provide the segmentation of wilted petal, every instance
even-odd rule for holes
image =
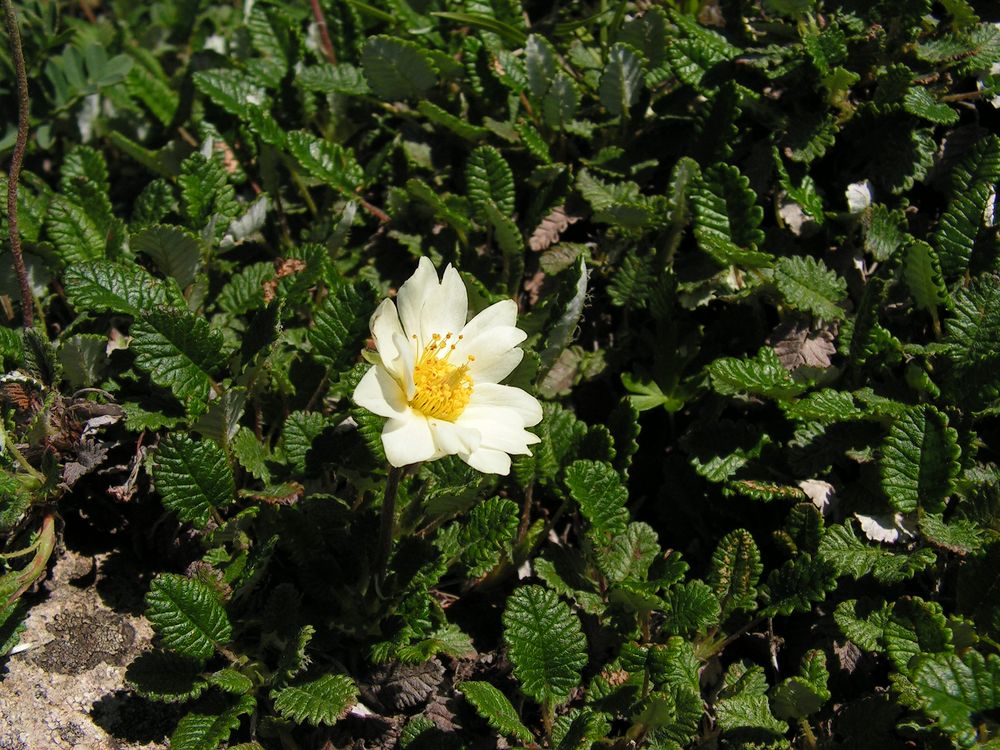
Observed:
[[[381,436],[387,459],[392,466],[400,467],[428,460],[436,456],[437,449],[427,419],[411,410],[400,419],[391,419],[386,423]]]

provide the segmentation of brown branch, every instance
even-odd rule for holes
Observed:
[[[5,21],[16,75],[18,99],[18,129],[16,141],[9,168],[7,204],[8,231],[15,272],[19,280],[22,308],[22,322],[24,328],[33,328],[34,301],[24,262],[18,223],[17,196],[20,174],[26,148],[29,125],[29,107],[27,77],[18,24],[12,0],[3,0]]]
[[[328,28],[322,8],[319,0],[310,0],[313,15],[318,27],[324,52],[329,63],[335,65],[337,64],[337,59],[329,33]]]

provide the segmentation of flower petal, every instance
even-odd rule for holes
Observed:
[[[415,386],[413,376],[416,363],[416,354],[412,345],[401,333],[394,333],[393,338],[393,344],[399,353],[398,370],[401,377],[400,381],[407,401],[411,401],[415,393]]]
[[[387,417],[401,417],[409,408],[403,393],[399,384],[388,371],[377,365],[370,368],[361,379],[355,389],[353,396],[354,401],[360,406],[380,416]]]
[[[432,434],[439,452],[444,455],[461,454],[468,454],[479,448],[482,438],[481,434],[476,430],[460,424],[436,419],[428,419]]]
[[[499,450],[514,454],[531,454],[528,445],[539,443],[541,438],[527,431],[519,424],[519,416],[511,410],[496,407],[468,407],[456,423],[463,428],[478,431],[482,436],[481,447]]]
[[[405,339],[396,307],[392,300],[386,299],[377,307],[370,320],[370,329],[378,351],[385,365],[397,378],[401,378],[400,364],[397,360],[400,353],[396,344],[393,339],[396,334]]]
[[[414,334],[420,335],[421,313],[429,296],[437,290],[439,286],[438,275],[430,259],[422,257],[415,272],[399,289],[396,298],[396,304],[406,339],[411,339]],[[419,341],[419,348],[423,347],[423,342]]]
[[[495,384],[507,377],[518,365],[522,360],[524,353],[520,348],[514,348],[496,354],[492,353],[477,355],[475,361],[470,363],[469,373],[474,383],[474,388],[481,384]]]
[[[386,423],[381,436],[387,459],[392,466],[400,467],[428,460],[436,456],[437,450],[427,419],[410,409],[403,418],[392,418]]]
[[[460,332],[464,339],[472,340],[484,332],[496,327],[512,327],[516,324],[517,306],[513,299],[506,299],[498,302],[484,309],[469,321]]]
[[[503,407],[515,411],[520,416],[523,426],[528,427],[538,424],[542,418],[542,411],[541,406],[537,399],[520,388],[488,382],[475,384],[468,408],[487,406]]]
[[[453,341],[457,342],[457,335],[464,328],[468,312],[467,291],[458,271],[449,264],[445,270],[441,282],[425,299],[420,318],[420,332],[422,345],[426,345],[434,332],[444,336],[450,332],[456,336]]]
[[[505,476],[509,473],[511,465],[511,460],[508,454],[501,451],[485,448],[481,448],[466,456],[460,456],[462,460],[475,469],[484,473],[491,473]]]

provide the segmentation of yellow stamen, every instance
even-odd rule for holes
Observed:
[[[456,346],[452,344],[446,347],[439,334],[432,334],[432,341],[427,344],[415,366],[413,375],[415,388],[414,396],[409,402],[410,406],[426,416],[453,422],[462,414],[468,404],[472,394],[473,382],[468,373],[469,364],[457,366],[448,361]],[[444,338],[445,342],[454,335],[449,333]],[[467,358],[471,363],[474,359],[471,355]]]

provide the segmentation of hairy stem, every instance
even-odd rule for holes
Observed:
[[[15,272],[19,282],[22,308],[22,321],[24,328],[32,328],[34,321],[33,298],[23,258],[21,241],[18,225],[17,197],[20,174],[26,148],[29,125],[29,107],[27,77],[17,18],[12,0],[3,0],[4,14],[15,71],[18,99],[18,131],[8,173],[7,204],[8,231]]]
[[[56,542],[54,514],[49,513],[44,519],[38,535],[36,550],[33,558],[26,568],[14,574],[14,590],[4,589],[11,592],[6,599],[0,602],[0,610],[7,607],[44,575],[49,560],[55,547]]]
[[[402,469],[390,466],[387,477],[384,496],[381,511],[381,515],[378,554],[376,562],[377,581],[381,583],[386,577],[389,559],[391,553],[395,523],[395,515],[396,497],[400,480],[402,473]]]

